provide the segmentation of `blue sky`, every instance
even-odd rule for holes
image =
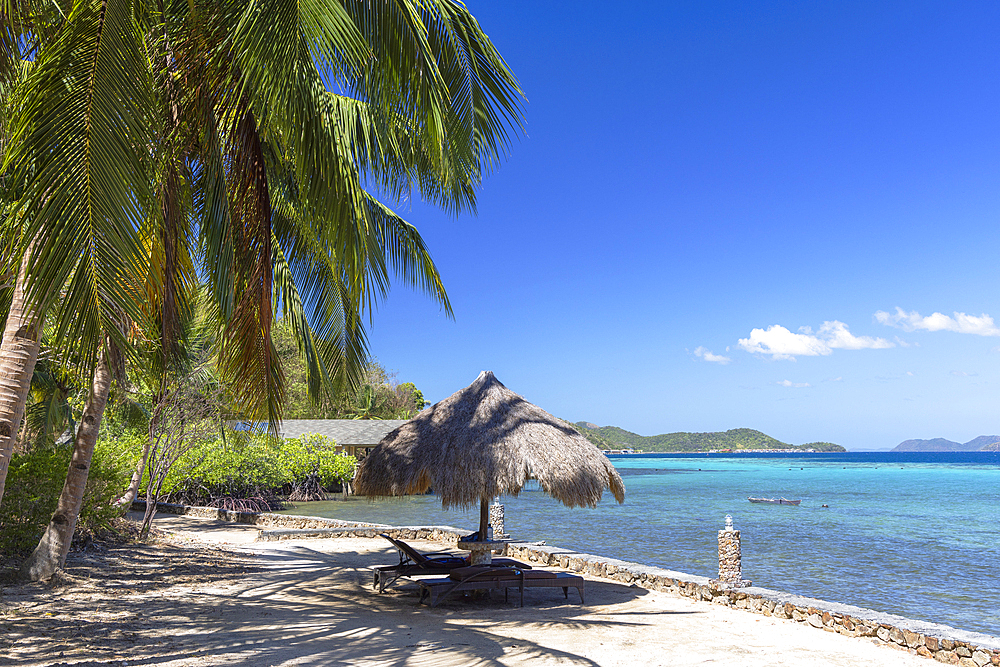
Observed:
[[[526,95],[526,136],[514,143],[508,161],[482,185],[477,216],[453,217],[415,201],[397,207],[422,233],[441,272],[457,315],[452,322],[423,296],[397,286],[375,314],[371,352],[402,381],[412,381],[434,402],[469,384],[481,370],[490,369],[510,388],[559,417],[618,426],[643,434],[751,427],[793,444],[826,439],[853,449],[892,447],[903,439],[943,437],[960,441],[1000,431],[1000,73],[1000,4],[993,2],[795,2],[547,3],[470,1],[468,5],[515,72]]]

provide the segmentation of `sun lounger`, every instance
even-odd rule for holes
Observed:
[[[457,568],[463,568],[469,565],[464,556],[443,552],[421,553],[405,542],[385,534],[380,534],[397,548],[399,555],[399,563],[394,565],[376,566],[373,570],[373,588],[377,588],[379,593],[403,576],[418,574],[443,574]],[[514,567],[530,571],[531,566],[511,559],[495,558],[492,563],[500,567]]]
[[[523,607],[524,589],[540,587],[558,587],[563,589],[564,595],[568,600],[568,587],[575,587],[578,591],[582,604],[584,604],[585,579],[578,575],[540,570],[525,570],[514,567],[498,567],[476,566],[451,570],[448,577],[425,578],[418,581],[421,591],[421,595],[418,605],[428,598],[428,604],[433,607],[454,592],[477,590],[504,590],[506,602],[509,588],[518,587],[520,595],[520,606]]]

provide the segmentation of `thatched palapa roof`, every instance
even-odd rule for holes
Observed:
[[[607,487],[620,504],[624,501],[624,483],[608,459],[572,427],[506,388],[490,371],[484,371],[471,385],[423,411],[415,418],[390,432],[360,465],[355,481],[356,493],[369,496],[393,496],[423,493],[430,489],[440,496],[444,506],[470,507],[502,494],[517,495],[528,479],[537,479],[544,491],[569,506],[595,506]]]

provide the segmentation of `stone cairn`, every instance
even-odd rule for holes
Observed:
[[[719,578],[711,582],[721,588],[739,588],[752,586],[752,581],[742,580],[741,563],[741,552],[740,531],[734,529],[731,515],[726,515],[725,529],[718,532],[719,574]]]
[[[499,498],[495,498],[494,502],[489,508],[489,520],[492,530],[494,539],[504,539],[510,536],[504,532],[504,505],[499,502]]]

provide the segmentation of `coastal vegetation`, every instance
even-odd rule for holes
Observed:
[[[620,449],[621,445],[614,442],[608,438],[604,437],[594,430],[595,424],[590,427],[580,426],[585,422],[580,422],[575,424],[566,420],[562,420],[567,424],[567,426],[574,429],[589,441],[600,449],[605,450],[616,449]]]
[[[293,501],[321,500],[352,478],[357,462],[354,457],[337,452],[333,440],[316,435],[284,440],[275,439],[265,434],[229,434],[225,441],[218,439],[201,442],[186,452],[171,469],[164,482],[160,500],[183,504],[205,506],[238,511],[268,511],[281,508],[285,499]]]
[[[288,323],[306,371],[309,398],[361,391],[361,400],[345,399],[358,417],[373,417],[383,408],[377,384],[365,383],[367,348],[365,322],[394,279],[425,293],[450,316],[452,311],[439,274],[419,233],[392,209],[414,195],[451,213],[473,211],[480,181],[504,158],[512,132],[521,132],[521,90],[498,52],[464,5],[441,0],[427,2],[222,5],[200,1],[154,6],[79,1],[65,5],[0,6],[0,268],[6,278],[0,300],[6,323],[0,360],[0,501],[14,457],[54,449],[23,469],[30,474],[43,471],[57,481],[49,522],[23,576],[45,579],[63,564],[89,492],[107,407],[138,385],[154,400],[131,402],[137,410],[154,407],[171,392],[168,380],[186,362],[188,324],[197,316],[211,326],[208,387],[222,398],[206,425],[230,417],[266,422],[273,433],[284,413],[286,382],[271,330],[279,318]],[[67,437],[18,438],[38,358],[57,361],[63,370],[51,406],[69,406]],[[157,419],[146,417],[151,425],[135,466],[158,486],[167,482],[161,464],[182,461],[182,451],[155,434]],[[35,463],[62,462],[61,472]],[[147,373],[164,381],[145,382]]]
[[[320,436],[281,440],[260,429],[248,432],[229,429],[234,406],[224,384],[214,371],[212,333],[195,312],[181,333],[185,354],[165,372],[152,362],[144,373],[133,367],[129,383],[114,386],[95,447],[75,529],[76,542],[122,528],[120,518],[133,499],[145,499],[149,508],[159,501],[202,505],[240,511],[280,510],[285,501],[318,500],[343,489],[344,483],[353,476],[356,459],[337,451],[336,443]],[[88,392],[77,369],[43,345],[43,360],[36,366],[22,431],[10,464],[9,483],[0,508],[0,550],[14,567],[37,546],[56,508],[74,449],[73,431]],[[286,323],[281,318],[274,324],[276,347],[283,356],[290,391],[289,418],[305,418],[319,413],[319,418],[405,418],[424,406],[423,395],[412,383],[400,383],[373,358],[367,362],[360,387],[341,386],[317,402],[309,399],[306,373]]]
[[[818,441],[795,446],[797,449],[804,450],[812,450],[820,452],[843,452],[847,450],[843,447],[830,442]]]
[[[215,432],[210,436],[188,438],[169,466],[162,466],[162,476],[146,474],[136,493],[139,499],[206,506],[239,511],[268,511],[282,508],[285,500],[318,500],[340,490],[353,475],[357,459],[339,452],[332,440],[316,435],[281,441],[265,433]],[[72,451],[71,441],[40,446],[15,454],[10,466],[8,491],[0,508],[0,553],[16,562],[31,552],[44,532],[55,508],[63,480],[55,472],[68,466]],[[96,445],[76,530],[78,542],[115,530],[125,509],[117,500],[127,486],[149,436],[146,429],[118,424],[113,420]]]
[[[650,452],[696,452],[728,450],[736,451],[755,450],[769,450],[839,452],[847,451],[842,446],[827,442],[815,442],[799,445],[794,445],[782,442],[759,431],[747,428],[732,429],[724,432],[692,433],[688,432],[680,432],[651,436],[643,436],[615,426],[600,427],[588,422],[581,421],[574,424],[582,434],[603,449],[619,449],[628,448]]]

